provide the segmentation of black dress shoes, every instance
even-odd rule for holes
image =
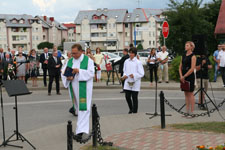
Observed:
[[[132,114],[132,111],[129,111],[128,114]]]
[[[72,106],[69,110],[69,112],[75,116],[77,116],[77,114],[75,112],[74,108]]]
[[[74,134],[73,139],[77,141],[81,141],[82,139],[83,133],[80,133],[75,135]]]

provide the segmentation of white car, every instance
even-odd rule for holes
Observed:
[[[115,62],[121,59],[121,57],[113,53],[109,52],[102,52],[103,56],[104,54],[104,59],[101,65],[101,70],[106,70],[106,66],[105,68],[106,63],[111,63],[111,65],[113,60]]]
[[[149,52],[137,52],[137,54],[139,57],[139,59],[142,63],[142,65],[146,65],[147,63],[148,58],[149,54]]]

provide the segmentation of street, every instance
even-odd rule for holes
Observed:
[[[68,111],[72,105],[67,90],[62,90],[62,95],[56,95],[54,91],[52,92],[52,96],[48,96],[46,91],[34,91],[31,95],[21,96],[18,97],[19,123],[19,128],[21,133],[23,133],[45,127],[58,124],[67,122],[69,120],[76,120]],[[98,89],[93,91],[93,101],[97,106],[100,116],[107,116],[124,114],[128,114],[128,107],[125,99],[124,94],[119,93],[120,89],[105,90],[103,89]],[[8,97],[7,93],[3,91],[4,111],[5,117],[6,137],[12,134],[15,129],[15,111],[13,110],[14,104],[14,97]],[[155,90],[142,90],[139,94],[139,112],[154,112],[155,104]],[[165,91],[164,90],[166,99],[167,99],[179,109],[184,103],[184,96],[182,91],[169,90]],[[214,91],[214,96],[215,94],[217,104],[221,102],[224,97],[224,91]],[[0,122],[0,135],[2,138],[2,119]],[[168,112],[173,111],[166,105],[166,111]],[[219,109],[223,111],[225,110],[225,106],[223,106]],[[213,99],[211,92],[209,90],[209,96]],[[209,104],[210,108],[212,108],[212,104]],[[159,96],[158,98],[158,107],[159,105]],[[195,108],[197,109],[197,104]],[[159,106],[158,111],[159,113]]]

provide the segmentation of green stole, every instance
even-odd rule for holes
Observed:
[[[87,109],[87,82],[85,81],[79,81],[79,110],[82,111],[86,111]],[[87,70],[88,66],[88,58],[89,60],[88,56],[84,55],[84,57],[80,64],[80,69]],[[73,91],[72,82],[70,82],[69,87],[72,100],[73,104],[73,108],[75,108],[74,106],[75,100],[75,96]],[[67,66],[68,67],[72,68],[73,64],[73,58],[72,58],[70,59],[69,60]]]

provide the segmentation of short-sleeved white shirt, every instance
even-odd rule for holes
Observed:
[[[218,55],[218,60],[219,58],[220,62],[219,66],[221,67],[225,67],[225,51],[220,51]]]

